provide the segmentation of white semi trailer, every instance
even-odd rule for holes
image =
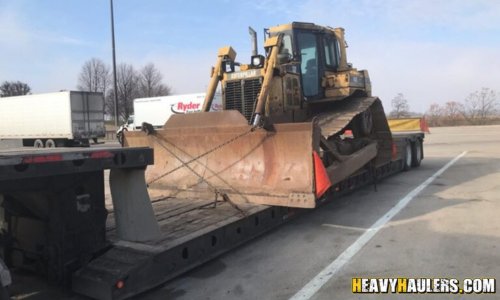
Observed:
[[[89,146],[89,140],[105,136],[104,119],[104,98],[102,93],[73,91],[64,91],[63,92],[0,98],[0,120],[2,120],[0,127],[0,140],[18,141],[23,146],[33,146],[37,148],[47,148],[77,146]]]
[[[134,115],[131,115],[125,124],[120,127],[117,132],[117,137],[121,144],[123,131],[129,131],[140,130],[143,122],[151,123],[155,129],[163,128],[162,127],[172,114],[179,114],[199,112],[202,108],[206,93],[196,93],[194,94],[190,94],[156,97],[135,99],[133,104],[134,110]],[[222,110],[222,100],[220,94],[215,94],[210,111],[215,111]]]

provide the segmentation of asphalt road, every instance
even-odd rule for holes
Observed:
[[[186,274],[134,299],[162,300],[225,299],[265,299],[288,300],[297,294],[299,299],[329,300],[334,299],[439,299],[454,296],[420,295],[360,295],[351,293],[351,277],[454,277],[459,279],[481,277],[497,277],[500,273],[500,177],[500,126],[482,127],[432,128],[425,141],[425,158],[420,167],[388,178],[379,183],[377,193],[369,186],[302,216],[191,271]],[[426,186],[383,227],[372,228],[373,224],[389,212],[410,193],[464,151],[468,152]],[[68,293],[30,293],[16,298],[33,300],[59,298],[70,299],[82,299]],[[341,266],[322,279],[316,276],[342,258],[346,258]],[[454,295],[459,299],[498,299],[498,291],[496,295]],[[367,231],[374,236],[365,243],[359,243],[359,238],[366,236]],[[305,288],[311,281],[317,284],[313,292]],[[351,255],[346,257],[346,249]]]

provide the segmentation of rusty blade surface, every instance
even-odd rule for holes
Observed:
[[[249,202],[273,205],[301,207],[315,207],[313,180],[314,170],[312,156],[314,135],[313,123],[295,123],[293,124],[275,124],[275,132],[267,132],[261,128],[189,164],[192,169],[219,190],[226,193],[236,202]],[[182,160],[186,162],[249,130],[252,126],[247,125],[246,119],[237,111],[222,111],[172,116],[162,130],[158,130],[154,135],[160,142]],[[184,167],[149,185],[151,197],[170,196],[183,198],[214,199],[214,194],[208,185],[189,169]],[[125,147],[148,146],[154,148],[155,163],[146,170],[146,178],[148,182],[183,164],[150,137],[141,132],[125,132]]]

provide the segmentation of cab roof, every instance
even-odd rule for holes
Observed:
[[[280,32],[290,30],[294,28],[306,29],[311,30],[332,30],[332,28],[323,26],[317,25],[313,23],[299,22],[294,22],[292,23],[284,24],[269,28],[270,33],[271,32]]]

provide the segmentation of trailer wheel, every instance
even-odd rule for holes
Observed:
[[[55,142],[52,139],[48,139],[45,144],[45,147],[48,148],[55,148],[56,146]]]
[[[405,155],[403,161],[403,171],[408,171],[411,169],[412,165],[412,147],[410,142],[408,140],[405,146],[405,152],[404,150]]]
[[[122,140],[123,142],[123,134],[124,133],[120,132],[116,135],[118,142],[121,144],[119,145],[123,145]]]
[[[36,140],[35,140],[34,144],[34,148],[44,148],[44,144],[42,140],[38,139]]]
[[[117,136],[118,141],[123,148],[123,143],[124,131],[126,131],[128,130],[124,128],[123,130],[118,133],[117,133],[116,137]]]
[[[421,163],[422,159],[422,142],[421,140],[417,138],[415,142],[412,145],[412,167],[419,167]]]

